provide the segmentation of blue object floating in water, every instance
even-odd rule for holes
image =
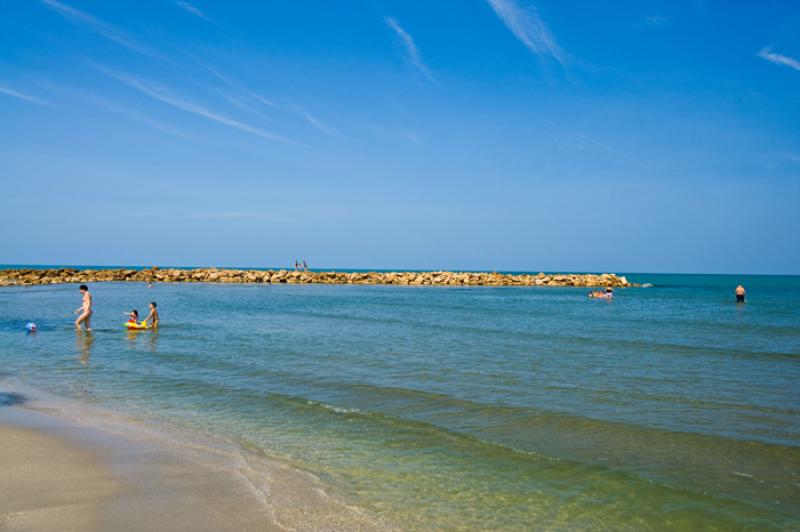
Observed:
[[[30,322],[26,324],[25,327],[28,332],[36,332],[37,330],[37,326],[35,323],[31,322]]]

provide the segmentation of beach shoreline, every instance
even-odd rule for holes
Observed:
[[[375,519],[327,494],[312,475],[220,437],[168,428],[149,421],[128,419],[86,405],[26,399],[26,395],[3,389],[0,405],[0,528],[11,530],[261,530],[319,530],[335,528],[370,530],[388,529]]]
[[[296,270],[274,270],[195,268],[191,269],[150,267],[142,269],[122,268],[94,269],[60,268],[30,268],[0,269],[0,286],[20,286],[117,281],[128,281],[154,283],[159,282],[265,283],[271,284],[290,283],[404,285],[417,286],[520,286],[543,287],[630,287],[639,285],[628,282],[627,277],[609,273],[595,274],[558,273],[518,274],[491,272],[414,271],[385,271],[351,272]]]

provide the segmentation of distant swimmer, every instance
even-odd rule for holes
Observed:
[[[598,299],[606,299],[608,300],[613,299],[613,290],[611,287],[607,287],[604,291],[599,290],[590,292],[587,297]]]
[[[736,301],[738,303],[744,303],[745,301],[746,290],[745,289],[741,284],[736,287],[735,291]]]
[[[157,328],[159,323],[159,315],[157,310],[157,306],[156,302],[151,302],[149,306],[150,312],[145,321],[146,322],[151,322],[150,325],[151,328]]]
[[[79,314],[79,315],[74,324],[79,331],[81,328],[81,324],[84,323],[87,331],[91,331],[90,322],[92,314],[92,307],[93,303],[91,294],[88,289],[87,285],[80,285],[79,289],[82,294],[82,303],[81,307],[75,310],[75,314]]]

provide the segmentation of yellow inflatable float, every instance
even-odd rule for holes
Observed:
[[[147,325],[146,321],[142,321],[138,323],[136,322],[127,322],[123,325],[129,330],[141,330],[150,329]]]

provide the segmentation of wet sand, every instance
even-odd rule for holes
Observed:
[[[19,406],[0,408],[0,529],[18,531],[173,530],[369,530],[385,528],[358,510],[347,506],[323,492],[312,477],[287,465],[233,448],[224,442],[206,441],[187,442],[148,426],[124,425],[115,422],[68,419]]]

